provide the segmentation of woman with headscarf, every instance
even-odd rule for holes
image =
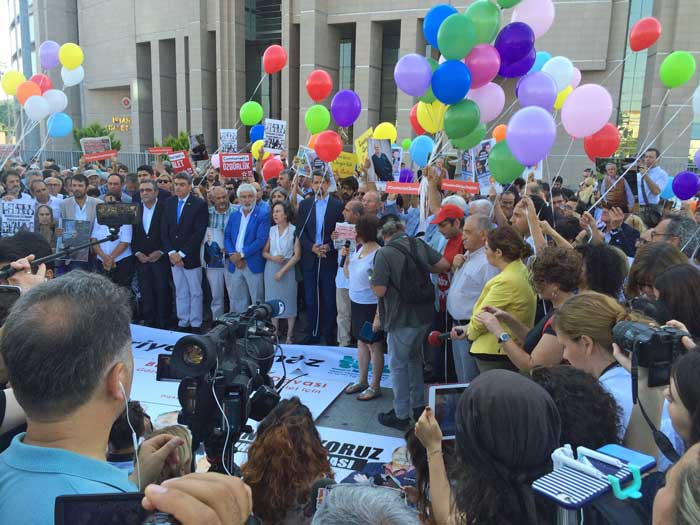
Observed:
[[[551,470],[551,453],[559,446],[560,430],[560,417],[556,406],[550,395],[540,386],[522,375],[507,370],[495,370],[480,374],[462,394],[456,413],[456,451],[451,490],[442,456],[442,433],[431,409],[427,407],[416,425],[416,434],[427,450],[433,511],[436,525],[453,524],[515,523],[533,525],[556,522],[556,510],[542,500],[536,500],[530,487],[531,483]]]

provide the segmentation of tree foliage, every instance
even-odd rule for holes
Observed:
[[[112,149],[120,150],[122,146],[121,141],[115,138],[114,133],[98,123],[92,123],[85,127],[81,128],[74,128],[73,133],[74,141],[78,149],[80,149],[80,139],[85,138],[93,138],[106,136],[110,137]]]

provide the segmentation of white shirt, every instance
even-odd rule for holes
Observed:
[[[126,243],[129,245],[115,260],[116,263],[133,254],[132,253],[130,246],[132,239],[132,225],[124,225],[120,228],[118,240],[112,241],[107,241],[101,244],[100,246],[103,252],[110,255],[117,247],[121,243]],[[91,237],[98,240],[105,238],[110,234],[108,227],[97,223],[97,220],[95,220],[92,232]],[[98,260],[102,261],[103,259],[98,255]]]
[[[350,259],[348,266],[349,274],[349,295],[352,302],[359,304],[377,304],[378,298],[371,290],[369,273],[373,269],[374,259],[378,249],[360,259],[361,250],[349,255]]]
[[[289,223],[288,226],[280,236],[278,225],[274,225],[270,229],[269,237],[270,241],[270,254],[273,256],[281,256],[287,259],[291,259],[294,254],[295,234],[296,227]]]
[[[660,200],[660,196],[668,182],[668,173],[658,166],[653,167],[647,171],[649,178],[659,187],[659,194],[655,195],[652,193],[647,183],[643,181],[643,177],[641,173],[637,173],[638,191],[638,199],[640,205],[651,204],[658,204]],[[644,191],[646,192],[647,202],[644,199]]]
[[[88,220],[87,211],[87,197],[82,208],[79,205],[77,201],[75,201],[75,210],[74,219],[77,220],[87,221]]]
[[[464,263],[453,276],[447,296],[446,309],[453,319],[460,320],[471,319],[473,308],[479,297],[486,283],[492,278],[499,273],[499,270],[488,263],[485,252],[485,246],[472,253],[466,253]]]
[[[620,439],[622,440],[629,424],[633,407],[632,394],[632,381],[630,373],[621,366],[616,366],[609,369],[600,376],[599,380],[602,385],[614,398],[621,410],[621,420]]]
[[[157,202],[157,198],[150,209],[144,204],[143,206],[142,219],[142,225],[145,233],[148,234]]]
[[[239,253],[243,253],[244,243],[245,236],[248,224],[255,208],[255,207],[246,215],[242,207],[240,211],[241,217],[238,234],[235,245],[235,252]]]

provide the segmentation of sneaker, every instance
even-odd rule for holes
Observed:
[[[410,422],[409,418],[399,419],[396,415],[393,409],[388,412],[378,414],[378,419],[379,423],[385,426],[397,429],[404,432],[410,428]]]

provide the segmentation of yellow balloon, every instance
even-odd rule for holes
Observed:
[[[3,91],[8,95],[13,97],[16,93],[17,87],[22,83],[26,81],[26,77],[20,72],[14,70],[5,72],[2,77],[1,84]]]
[[[429,104],[422,102],[418,102],[417,115],[418,122],[426,132],[433,134],[444,128],[444,118],[447,106],[437,100]]]
[[[554,107],[557,110],[561,110],[563,106],[565,101],[568,97],[573,91],[573,87],[569,85],[558,94],[555,102]]]
[[[251,148],[251,152],[253,155],[254,160],[258,160],[260,153],[260,152],[264,145],[264,140],[260,139],[253,143],[253,144]],[[265,152],[263,156],[263,160],[264,159],[268,158],[271,154],[269,152]]]
[[[386,139],[390,140],[393,143],[395,143],[397,138],[397,131],[394,125],[387,122],[383,122],[378,125],[374,130],[373,134],[373,138],[381,140]]]
[[[83,64],[84,58],[83,52],[80,46],[74,43],[66,43],[61,46],[59,50],[59,60],[63,67],[69,70],[75,69]]]

